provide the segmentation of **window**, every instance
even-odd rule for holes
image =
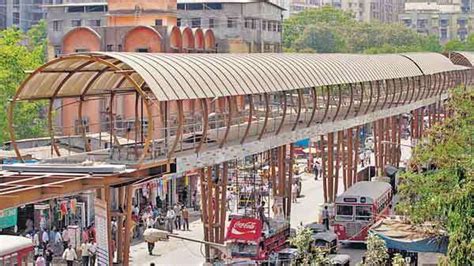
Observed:
[[[251,27],[252,29],[256,29],[256,25],[257,23],[256,19],[252,19],[251,22]]]
[[[277,25],[277,30],[278,32],[282,32],[282,25],[283,24],[279,23]]]
[[[227,27],[230,28],[237,28],[237,24],[238,18],[233,17],[229,17],[227,21]]]
[[[205,9],[212,10],[221,10],[222,8],[222,4],[220,3],[208,3],[204,5]]]
[[[84,13],[85,9],[84,10],[84,6],[69,6],[71,7],[67,7],[67,12],[70,13]]]
[[[402,19],[402,20],[405,25],[405,26],[410,27],[412,22],[412,20],[410,19]]]
[[[349,221],[353,219],[352,217],[353,215],[353,206],[351,205],[337,205],[336,220],[339,221]]]
[[[356,220],[369,221],[372,217],[372,215],[371,206],[356,206]]]
[[[177,27],[180,27],[181,25],[181,18],[177,18]]]
[[[443,28],[445,29],[441,29],[440,32],[440,39],[442,40],[446,40],[448,38],[447,29]]]
[[[95,19],[93,20],[89,20],[89,26],[94,27],[100,27],[101,25],[101,20],[99,19]]]
[[[106,51],[113,51],[113,45],[109,44],[107,45],[106,46]]]
[[[57,32],[62,31],[62,21],[60,20],[56,20],[54,21],[53,22],[53,31]]]
[[[82,21],[79,19],[73,19],[75,20],[71,20],[71,26],[74,27],[80,27],[82,25]]]
[[[245,18],[244,24],[244,28],[250,28],[251,20],[250,18]]]
[[[147,48],[138,48],[137,47],[136,52],[142,53],[146,53],[150,50]]]
[[[268,21],[267,24],[267,29],[268,31],[272,31],[273,23],[272,21]]]
[[[18,12],[13,12],[13,24],[17,25],[20,24],[20,13]]]
[[[209,22],[208,27],[210,28],[214,28],[215,26],[215,19],[213,18],[209,18]]]
[[[201,18],[192,18],[191,21],[191,27],[193,28],[197,28],[201,27]]]
[[[262,30],[266,30],[267,26],[267,21],[263,20],[262,23]]]
[[[155,26],[163,26],[163,20],[161,19],[155,19]]]
[[[74,51],[77,53],[81,53],[90,52],[90,50],[85,48],[79,48]]]
[[[177,9],[180,10],[185,10],[185,4],[177,4]]]
[[[61,51],[61,46],[54,46],[54,54],[55,58],[56,58],[60,56],[62,52]]]
[[[194,3],[190,4],[186,4],[185,9],[188,10],[203,10],[204,8],[203,4],[199,3]]]
[[[106,9],[105,5],[96,5],[92,6],[86,6],[85,8],[86,12],[105,12],[106,10]]]
[[[18,8],[20,4],[20,1],[18,0],[14,0],[13,3],[14,7]]]
[[[122,46],[120,43],[117,47],[117,51],[121,52],[123,49],[122,50]]]
[[[440,26],[443,27],[447,27],[449,23],[448,19],[440,19]]]

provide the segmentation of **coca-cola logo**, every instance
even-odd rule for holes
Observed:
[[[254,222],[248,221],[250,222],[245,222],[237,221],[234,226],[237,229],[242,229],[248,231],[252,231],[256,229],[256,223]]]

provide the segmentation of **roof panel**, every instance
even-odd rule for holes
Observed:
[[[140,85],[144,81],[158,99],[162,101],[184,99],[206,98],[300,89],[309,87],[402,78],[465,69],[452,63],[444,56],[434,53],[420,53],[373,55],[351,54],[190,54],[106,53],[94,53],[66,56],[48,63],[42,69],[50,72],[37,71],[23,84],[23,88],[19,94],[19,99],[44,98],[52,97],[56,88],[71,70],[80,70],[71,76],[59,95],[79,96],[95,74],[107,67],[93,57],[99,57],[117,65],[120,69],[136,71],[132,75]],[[88,90],[87,94],[95,94],[117,88],[125,73],[110,71],[101,75]],[[119,85],[123,88],[133,86],[128,80]]]

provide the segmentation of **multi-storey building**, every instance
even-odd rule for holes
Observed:
[[[301,12],[307,9],[318,8],[322,7],[323,6],[331,6],[335,8],[341,8],[342,0],[275,0],[275,4],[276,3],[281,6],[285,9],[284,13],[283,13],[285,18],[289,17],[288,16],[296,14]]]
[[[279,52],[281,48],[283,8],[271,2],[259,0],[246,0],[242,1],[228,0],[178,0],[178,25],[194,28],[205,27],[212,28],[217,39],[218,46],[217,48],[219,52]]]
[[[438,36],[441,43],[444,43],[450,40],[457,39],[462,41],[466,39],[469,33],[472,32],[474,26],[473,21],[473,14],[471,11],[471,1],[457,0],[443,0],[445,1],[432,2],[408,1],[405,5],[405,12],[400,15],[400,20],[408,27],[413,29],[422,34]]]
[[[24,31],[26,31],[45,17],[45,12],[43,8],[43,5],[51,3],[54,0],[0,0],[0,28],[4,28],[8,27],[15,26],[19,28]]]
[[[386,23],[392,23],[398,21],[398,14],[403,13],[404,4],[404,0],[341,0],[341,8],[346,11],[353,13],[354,17],[359,21],[367,22],[378,21]]]

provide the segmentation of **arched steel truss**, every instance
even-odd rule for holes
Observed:
[[[66,56],[51,61],[34,71],[21,85],[11,103],[8,114],[11,140],[18,157],[22,158],[15,142],[13,119],[15,102],[25,100],[50,100],[48,125],[53,150],[57,152],[52,115],[53,104],[55,100],[71,98],[78,100],[78,117],[82,118],[84,102],[102,98],[108,100],[111,114],[114,107],[114,98],[124,95],[135,96],[135,128],[130,130],[135,137],[132,145],[135,151],[134,161],[172,160],[179,152],[191,152],[199,154],[203,149],[214,146],[221,148],[232,143],[241,144],[251,140],[259,140],[267,136],[289,132],[319,124],[349,119],[380,110],[386,110],[441,95],[454,86],[471,83],[471,68],[454,65],[443,55],[431,53],[419,53],[398,55],[284,54],[252,54],[246,55],[224,54],[195,54],[191,55],[169,54],[96,53]],[[108,155],[110,161],[127,161],[129,156],[124,156],[130,149],[111,140],[121,137],[114,128],[113,114],[106,123],[110,124],[110,143]],[[91,151],[85,128],[81,125],[85,151]],[[138,110],[141,101],[145,110]]]

